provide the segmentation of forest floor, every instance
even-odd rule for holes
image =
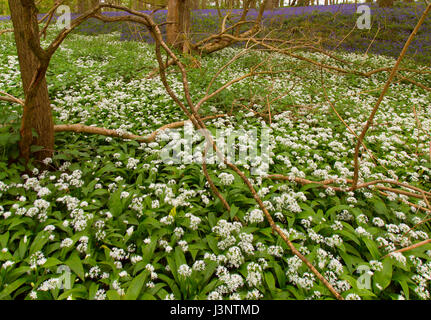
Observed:
[[[184,129],[163,131],[154,142],[146,143],[96,135],[62,132],[56,134],[54,158],[45,160],[54,170],[22,175],[22,165],[7,160],[16,155],[21,109],[0,101],[0,263],[0,299],[332,299],[331,293],[272,231],[247,188],[235,173],[219,164],[208,164],[209,175],[232,208],[228,213],[209,188],[199,163],[170,164],[161,160],[161,151],[170,143],[183,143]],[[213,88],[244,74],[259,61],[268,58],[265,67],[272,70],[291,70],[273,75],[253,77],[233,85],[202,106],[202,116],[232,114],[205,122],[213,134],[245,129],[232,144],[238,150],[248,147],[252,130],[269,130],[269,166],[265,166],[262,156],[237,165],[252,182],[273,217],[297,248],[345,299],[430,299],[431,244],[387,256],[391,252],[431,238],[428,200],[387,192],[385,196],[376,188],[363,188],[353,192],[339,192],[313,184],[303,186],[292,181],[277,181],[267,178],[268,173],[314,180],[337,179],[342,182],[353,177],[353,156],[356,139],[335,114],[333,107],[354,132],[360,132],[388,76],[388,72],[377,73],[368,78],[355,75],[323,72],[301,61],[281,55],[250,51],[223,71],[214,83]],[[56,124],[81,123],[146,136],[164,124],[187,119],[166,93],[158,77],[147,79],[148,73],[155,68],[154,47],[150,44],[121,40],[119,32],[95,36],[72,34],[54,56],[47,77]],[[429,191],[431,187],[431,94],[412,84],[398,82],[392,84],[364,141],[375,157],[364,151],[361,156],[360,182],[381,179],[398,180]],[[199,59],[185,57],[193,101],[200,99],[216,71],[241,50],[229,48]],[[12,34],[5,34],[0,41],[0,90],[22,98],[19,66]],[[394,65],[395,59],[385,56],[338,52],[337,56],[363,72]],[[65,290],[58,288],[58,267],[64,265],[71,271],[71,286]],[[182,86],[178,72],[173,71],[167,76],[174,89],[182,98]],[[318,53],[301,52],[302,56],[342,66],[340,62]],[[430,88],[431,75],[402,72]],[[239,104],[258,112],[267,112],[267,101],[271,101],[271,124]],[[200,160],[202,136],[194,132],[194,158]],[[361,269],[370,271],[370,286],[361,286]],[[408,60],[401,67],[419,70],[428,66]]]

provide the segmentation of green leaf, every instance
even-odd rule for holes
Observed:
[[[382,265],[383,263],[383,269],[380,271],[376,271],[373,276],[373,280],[374,284],[379,284],[379,286],[383,288],[380,290],[383,290],[388,287],[391,282],[392,278],[392,263],[391,259],[388,257],[383,260]]]
[[[207,235],[206,238],[208,242],[208,245],[212,251],[216,254],[219,254],[219,250],[217,246],[218,241],[217,240],[216,238],[210,235]]]
[[[217,224],[216,217],[214,212],[210,212],[208,215],[208,220],[211,228],[212,228]]]
[[[239,209],[237,206],[236,207],[234,203],[231,207],[230,214],[230,218],[233,219],[236,215]]]
[[[21,239],[20,242],[18,249],[19,258],[24,259],[26,252],[28,247],[29,241],[24,241],[24,239]]]
[[[68,267],[69,266],[74,273],[77,274],[82,281],[85,281],[85,277],[84,270],[82,262],[77,253],[72,253],[72,254],[69,258],[65,263]]]
[[[121,199],[121,190],[119,189],[112,193],[108,202],[108,207],[113,216],[116,217],[120,215],[123,209]]]
[[[265,280],[268,286],[268,287],[271,291],[275,291],[276,287],[275,286],[275,280],[273,274],[270,272],[265,272]]]
[[[214,279],[206,285],[200,292],[202,294],[206,294],[211,291],[214,290],[219,281],[217,280],[219,279]]]
[[[132,280],[128,288],[125,296],[125,300],[137,300],[140,294],[142,288],[145,283],[146,279],[148,275],[148,271],[146,270],[142,272]]]
[[[371,254],[373,258],[374,259],[378,260],[381,256],[381,255],[375,242],[367,238],[363,237],[362,240],[365,244]]]
[[[98,289],[99,289],[99,284],[98,284],[94,282],[93,281],[90,285],[88,296],[90,300],[96,299],[95,298],[96,294]]]
[[[110,193],[107,191],[109,190],[103,189],[97,189],[95,190],[90,194],[90,198],[93,198],[94,196],[98,196]]]
[[[58,265],[63,264],[63,262],[62,262],[56,258],[54,257],[49,257],[46,262],[42,265],[43,268],[47,268]]]
[[[8,246],[7,247],[9,236],[9,231],[7,232],[3,233],[5,234],[0,235],[0,244],[2,248],[7,248]]]
[[[177,246],[175,249],[175,260],[177,267],[181,266],[183,264],[187,264],[185,256],[181,248]]]
[[[386,216],[389,215],[389,211],[386,206],[384,202],[379,198],[376,197],[369,200],[373,202],[375,211],[379,214],[386,215]]]
[[[108,300],[121,300],[121,297],[116,290],[108,290],[106,293]]]
[[[338,230],[335,232],[353,241],[354,242],[358,245],[360,245],[360,241],[358,237],[356,235],[349,231],[345,230]]]
[[[41,232],[37,234],[30,248],[30,255],[34,254],[35,252],[40,251],[49,240],[48,236],[43,232]]]
[[[176,299],[181,299],[181,293],[178,287],[174,281],[166,275],[162,274],[159,274],[159,279],[166,282],[171,289]]]
[[[274,263],[273,267],[280,287],[285,285],[286,278],[285,273],[280,266],[276,263]]]
[[[213,261],[209,261],[205,270],[203,281],[203,283],[206,283],[210,278],[217,268],[218,266],[217,262]]]
[[[28,281],[28,279],[26,278],[20,278],[15,281],[7,286],[4,290],[0,292],[0,300],[8,296],[16,290],[22,285]]]

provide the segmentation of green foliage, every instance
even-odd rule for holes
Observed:
[[[249,216],[261,214],[248,190],[236,174],[217,164],[208,164],[209,175],[232,207],[228,213],[207,186],[199,164],[170,165],[161,161],[157,155],[168,142],[162,139],[149,144],[84,134],[56,133],[56,150],[48,171],[31,170],[25,177],[22,165],[6,161],[15,155],[20,111],[18,106],[0,102],[2,112],[0,174],[0,299],[212,299],[216,298],[265,299],[334,299],[331,294],[291,252],[263,218],[251,221]],[[334,192],[314,184],[303,186],[290,182],[278,182],[253,175],[246,166],[240,165],[268,206],[277,224],[285,231],[297,249],[348,299],[426,299],[429,286],[431,244],[386,258],[387,252],[430,237],[430,223],[417,223],[428,218],[426,212],[413,209],[400,198],[382,196],[377,190],[365,189],[350,193]],[[256,100],[252,108],[265,111],[264,96],[272,85],[278,86],[268,97],[275,98],[283,92],[288,94],[272,105],[273,154],[269,171],[318,180],[331,177],[351,177],[354,140],[329,107],[322,93],[322,80],[339,113],[357,130],[375,100],[372,96],[359,100],[355,93],[375,89],[376,84],[386,79],[386,74],[377,74],[370,79],[320,73],[293,59],[274,54],[266,66],[278,70],[292,69],[302,81],[291,74],[248,79],[231,87],[202,107],[202,115],[230,112],[234,102]],[[91,37],[73,34],[54,57],[47,78],[56,123],[81,123],[125,130],[145,136],[164,124],[186,118],[163,90],[159,79],[147,79],[144,72],[154,68],[153,47],[145,44],[118,41],[118,34]],[[424,125],[429,124],[431,98],[422,90],[406,84],[398,84],[388,93],[366,142],[388,169],[373,165],[372,159],[363,154],[361,177],[367,179],[396,177],[429,191],[431,174],[426,134],[417,132],[410,102],[417,103],[418,116]],[[201,60],[202,68],[190,69],[191,95],[195,101],[200,98],[215,72],[239,51],[228,49]],[[10,93],[19,97],[22,93],[15,86],[19,81],[13,38],[0,42],[0,85],[11,89]],[[262,128],[262,120],[237,106],[234,116],[207,122],[213,134],[217,128]],[[234,76],[240,76],[266,54],[252,52],[221,73],[213,88],[218,87]],[[364,70],[393,64],[392,58],[374,56],[364,61],[362,55],[338,54]],[[370,287],[362,287],[360,268],[371,270]],[[55,279],[68,274],[71,287],[59,288]],[[174,71],[167,76],[180,93],[180,75]],[[233,175],[232,181],[226,184],[219,172]],[[420,82],[430,85],[430,76],[418,75]],[[302,52],[306,56],[325,61],[325,56]],[[409,199],[416,205],[424,206],[420,199]],[[67,267],[70,273],[59,273],[59,267]],[[301,109],[297,105],[314,107]]]

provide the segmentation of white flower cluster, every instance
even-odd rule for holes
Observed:
[[[30,258],[30,268],[32,269],[36,269],[38,265],[39,266],[44,265],[47,260],[44,255],[41,251],[36,251]]]
[[[255,287],[260,285],[262,281],[262,268],[259,264],[252,262],[247,265],[247,276],[246,280],[249,287]]]
[[[303,202],[307,200],[306,195],[302,192],[295,192],[292,190],[288,191],[290,192],[285,192],[280,195],[281,196],[276,196],[273,198],[273,202],[275,202],[275,206],[276,210],[281,211],[284,209],[294,213],[298,213],[302,212],[302,210],[298,203],[298,200]]]
[[[185,216],[185,217],[190,219],[190,229],[195,230],[197,230],[201,222],[201,218],[198,217],[190,213],[186,213]]]
[[[262,210],[258,209],[254,209],[246,214],[244,218],[244,220],[248,223],[259,223],[264,221],[264,218]]]
[[[223,172],[221,173],[220,173],[218,177],[223,185],[229,185],[233,183],[234,179],[234,175],[227,173]]]
[[[192,272],[192,268],[190,268],[187,264],[183,264],[179,266],[177,271],[179,275],[180,275],[185,278],[187,278],[191,276]]]

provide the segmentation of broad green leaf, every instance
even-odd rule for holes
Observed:
[[[128,288],[125,296],[125,300],[137,300],[140,294],[141,290],[145,283],[148,275],[148,270],[147,272],[146,270],[142,272],[132,280]]]
[[[373,279],[374,284],[379,284],[379,285],[382,289],[380,290],[383,290],[387,288],[391,282],[392,278],[392,263],[391,258],[388,257],[383,260],[383,270],[374,272]]]
[[[85,277],[84,270],[82,262],[77,253],[72,253],[68,260],[64,263],[68,266],[69,266],[74,273],[77,274],[82,281],[85,281]]]
[[[10,295],[11,294],[21,286],[27,282],[28,280],[28,279],[24,277],[25,278],[20,278],[15,281],[7,286],[4,290],[0,292],[0,300]]]
[[[374,259],[378,260],[381,256],[377,246],[374,241],[365,237],[361,237],[363,238],[361,239],[365,244],[371,254],[373,258]]]
[[[273,274],[270,272],[265,272],[265,280],[268,287],[271,291],[274,291],[276,289],[275,284],[275,280]]]
[[[44,268],[48,268],[54,266],[56,266],[62,264],[64,263],[62,262],[56,258],[54,257],[49,257],[46,261],[42,266]]]
[[[106,293],[108,300],[121,300],[121,297],[116,290],[108,290]]]

